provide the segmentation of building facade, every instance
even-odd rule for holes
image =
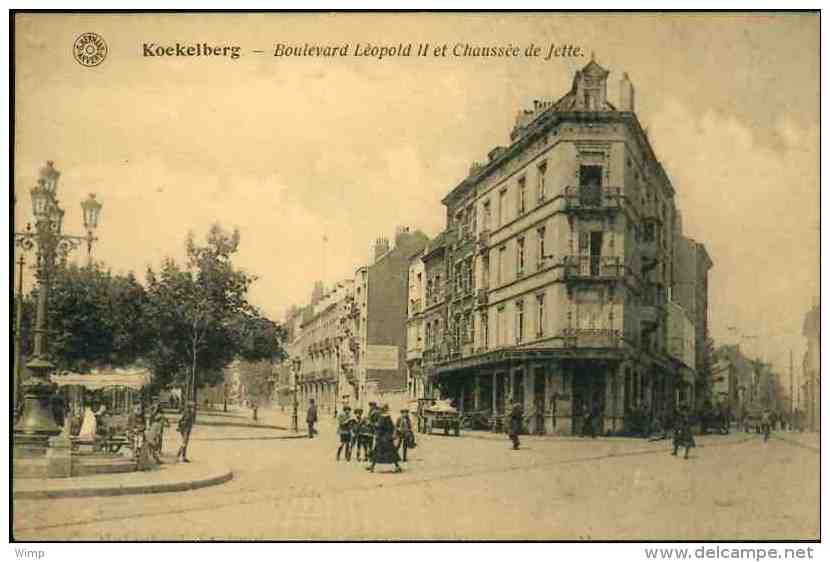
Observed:
[[[804,413],[804,428],[813,431],[820,431],[820,403],[821,399],[820,388],[820,309],[817,304],[806,314],[802,332],[807,341],[807,350],[804,356],[802,366],[803,370],[801,387],[800,391],[801,397],[801,408]]]
[[[607,101],[608,72],[593,61],[576,73],[571,90],[560,99],[536,101],[534,108],[518,115],[509,146],[493,148],[485,164],[474,163],[469,174],[443,200],[447,217],[446,230],[428,246],[422,259],[427,283],[425,290],[423,363],[431,384],[465,412],[477,412],[498,422],[513,403],[522,403],[530,432],[566,434],[578,432],[583,413],[592,412],[605,433],[624,432],[628,411],[643,406],[657,415],[676,405],[678,373],[668,350],[667,302],[674,275],[672,264],[676,227],[674,189],[634,112],[634,89],[627,75],[622,76],[619,108]]]
[[[423,369],[423,356],[425,329],[423,317],[425,298],[425,287],[426,283],[425,270],[423,259],[424,252],[422,249],[410,258],[408,274],[407,329],[406,347],[407,383],[407,395],[409,399],[414,399],[425,395],[425,379]]]
[[[672,287],[672,300],[684,308],[690,316],[695,328],[696,359],[697,375],[694,382],[694,402],[698,408],[713,400],[712,377],[708,324],[708,275],[713,264],[704,245],[683,235],[679,229],[675,238],[674,275],[674,283]]]

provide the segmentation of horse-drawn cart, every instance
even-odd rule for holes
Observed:
[[[455,436],[460,436],[461,418],[457,409],[451,406],[448,401],[433,399],[419,399],[417,415],[418,421],[418,428],[420,432],[429,434],[434,429],[443,429],[444,435],[449,435],[451,431]]]

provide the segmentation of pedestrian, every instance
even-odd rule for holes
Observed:
[[[394,443],[395,430],[395,426],[390,417],[388,405],[384,404],[379,410],[377,416],[378,421],[375,430],[375,445],[373,450],[371,464],[366,470],[373,472],[377,463],[394,465],[394,472],[401,472],[402,470],[398,463],[400,459]]]
[[[583,408],[583,418],[582,437],[586,437],[588,436],[595,437],[594,432],[594,425],[591,410],[586,404]]]
[[[354,412],[355,416],[354,422],[352,426],[352,451],[354,451],[358,462],[362,460],[368,461],[369,451],[369,445],[371,438],[369,424],[367,419],[363,417],[363,410],[357,407]],[[363,459],[361,459],[361,449],[364,452]]]
[[[187,457],[187,450],[192,429],[195,422],[195,403],[189,402],[183,414],[178,422],[177,427],[181,439],[179,448],[177,452],[177,460],[181,459],[182,462],[189,463],[190,461]]]
[[[307,412],[307,416],[308,434],[309,438],[313,438],[317,432],[314,426],[318,420],[317,409],[314,399],[309,399],[309,406]]]
[[[373,453],[375,444],[375,436],[381,413],[381,410],[375,402],[369,402],[368,423],[369,421],[370,435],[369,450],[370,460]]]
[[[415,444],[414,433],[412,429],[412,422],[410,418],[408,409],[401,409],[401,414],[396,423],[396,430],[398,437],[398,447],[399,451],[402,450],[402,462],[407,462],[407,452],[409,448],[414,448]]]
[[[336,459],[339,463],[341,453],[345,447],[345,458],[348,463],[351,459],[352,448],[351,444],[352,440],[352,430],[355,421],[351,414],[351,410],[349,406],[344,406],[343,411],[339,414],[337,419],[340,444],[337,450]]]
[[[691,425],[686,409],[681,409],[681,412],[676,417],[673,439],[673,450],[672,455],[676,456],[679,448],[684,446],[685,450],[684,459],[688,459],[690,448],[695,447],[694,439],[692,434]]]
[[[763,434],[764,438],[764,442],[768,441],[772,426],[774,418],[774,413],[772,413],[767,409],[765,409],[762,415],[761,420],[761,430]]]
[[[523,413],[521,404],[515,402],[510,417],[509,436],[512,442],[513,446],[512,445],[513,450],[518,450],[520,447],[519,435],[522,429]]]
[[[165,428],[169,425],[165,416],[163,415],[160,407],[154,407],[151,411],[149,427],[147,434],[147,439],[150,452],[157,463],[161,462],[161,457],[163,445],[163,433]]]

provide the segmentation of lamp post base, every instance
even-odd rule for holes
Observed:
[[[53,386],[45,377],[37,376],[31,376],[21,385],[24,396],[23,415],[14,428],[14,456],[27,456],[45,454],[50,438],[61,434],[61,429],[55,422],[51,408],[50,399]]]

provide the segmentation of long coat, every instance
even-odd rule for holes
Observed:
[[[394,444],[394,438],[396,430],[395,426],[389,415],[383,415],[379,417],[375,432],[375,440],[374,461],[378,463],[397,463],[400,459]]]
[[[514,410],[510,416],[510,435],[519,435],[522,429],[523,417],[521,410]]]

